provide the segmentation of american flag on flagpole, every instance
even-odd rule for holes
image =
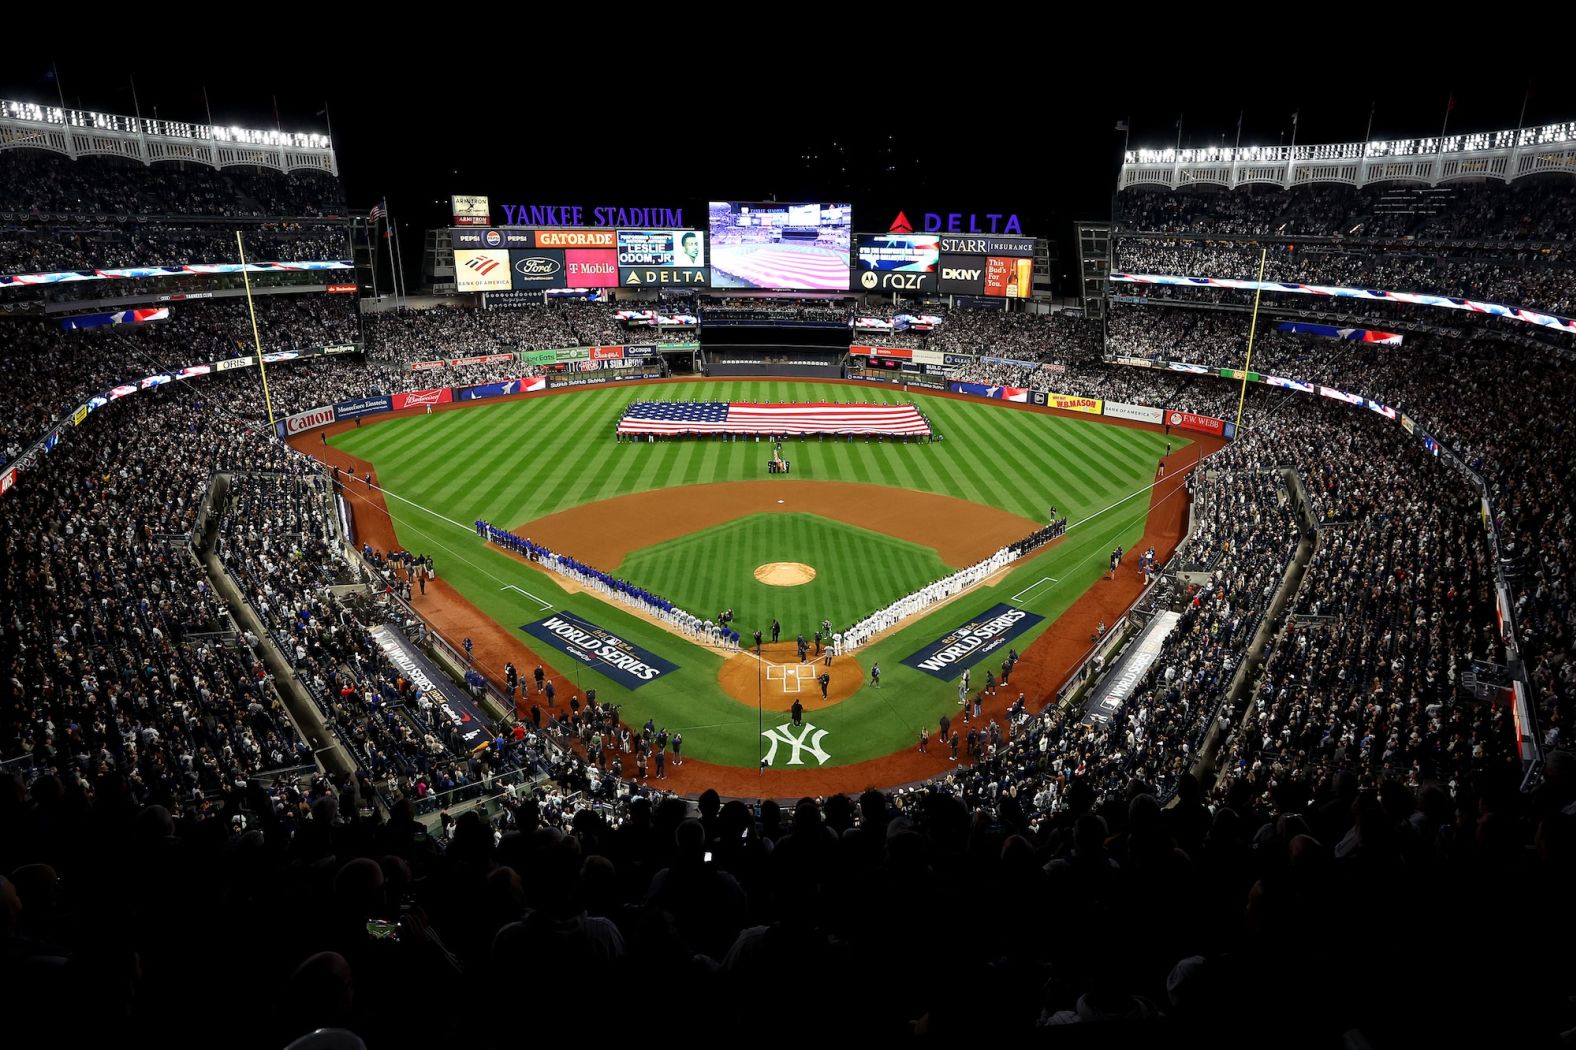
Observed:
[[[384,217],[385,211],[381,203],[374,206],[369,213],[368,219],[370,223],[375,223]]]
[[[746,434],[862,434],[905,436],[928,436],[932,429],[913,405],[864,405],[817,403],[791,404],[770,404],[707,402],[648,402],[631,403],[617,424],[619,435]]]

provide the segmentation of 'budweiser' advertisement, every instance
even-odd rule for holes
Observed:
[[[392,395],[392,409],[397,410],[409,408],[447,404],[451,402],[453,398],[452,388],[431,389],[404,393]]]

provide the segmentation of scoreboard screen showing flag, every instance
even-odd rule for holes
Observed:
[[[712,286],[723,288],[754,288],[774,290],[823,290],[848,291],[852,234],[851,207],[846,204],[745,203],[712,201],[709,205],[709,226],[712,260]]]
[[[617,434],[631,436],[673,436],[711,434],[864,434],[925,437],[932,433],[928,423],[913,405],[871,405],[814,403],[798,404],[768,404],[709,402],[645,402],[631,403],[617,424]]]

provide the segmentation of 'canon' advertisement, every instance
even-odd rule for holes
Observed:
[[[1224,420],[1179,410],[1170,410],[1165,415],[1165,424],[1185,430],[1189,430],[1219,436],[1224,435]]]
[[[397,410],[426,406],[432,406],[450,403],[453,399],[453,392],[451,388],[441,388],[396,394],[392,395],[392,409]]]
[[[323,406],[286,417],[281,423],[285,436],[295,435],[335,422],[335,412],[333,406]]]

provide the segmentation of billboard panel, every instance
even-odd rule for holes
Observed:
[[[868,291],[909,291],[932,292],[936,291],[936,274],[940,264],[939,237],[933,234],[889,234],[859,235],[856,250],[859,288]]]
[[[941,252],[951,254],[965,254],[1007,257],[1033,257],[1036,238],[998,235],[951,235],[941,234],[939,247]]]
[[[985,294],[990,297],[1011,298],[1028,298],[1032,290],[1033,258],[1007,258],[990,256],[985,258]]]
[[[479,292],[508,290],[511,286],[510,273],[510,252],[502,250],[464,250],[458,249],[454,252],[457,287],[460,292]]]
[[[455,226],[490,226],[490,213],[489,198],[485,196],[463,195],[452,195],[452,218]]]
[[[561,249],[530,249],[510,251],[512,288],[522,290],[557,288],[567,287],[565,280],[565,251]]]
[[[819,290],[848,291],[851,244],[851,208],[848,204],[712,202],[708,205],[713,287],[782,290]]]
[[[616,235],[614,230],[536,230],[534,234],[534,246],[545,248],[616,248]]]
[[[611,249],[566,249],[564,253],[565,275],[566,286],[572,288],[587,288],[616,287],[618,283],[618,253]]]
[[[622,267],[675,267],[696,268],[706,266],[704,236],[697,230],[618,230],[617,235],[618,265]]]
[[[986,271],[984,257],[941,254],[938,291],[948,294],[984,295]]]

